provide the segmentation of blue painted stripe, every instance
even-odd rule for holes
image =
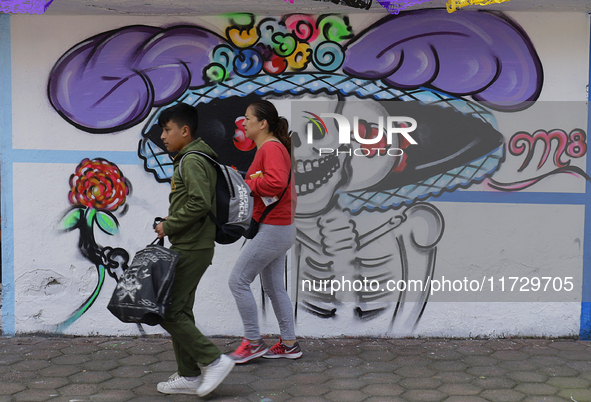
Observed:
[[[588,195],[585,193],[556,193],[534,192],[499,192],[477,191],[456,191],[452,193],[445,193],[436,198],[430,198],[426,201],[433,202],[461,202],[511,204],[511,203],[520,204],[529,204],[572,205],[586,205],[588,201]]]
[[[117,151],[90,151],[78,150],[74,151],[56,150],[40,150],[12,149],[12,161],[15,163],[73,163],[77,164],[81,161],[86,158],[92,159],[97,158],[101,158],[106,159],[118,165],[140,165],[144,162],[138,156],[137,152]]]
[[[3,287],[2,296],[3,300],[2,315],[3,335],[15,335],[15,304],[14,269],[13,192],[13,178],[11,154],[12,148],[12,100],[11,77],[11,51],[10,14],[0,14],[0,152],[2,179],[1,184],[2,248],[2,275]]]
[[[584,232],[583,267],[582,294],[581,317],[580,324],[580,339],[585,340],[591,340],[591,250],[591,187],[588,182],[586,185],[586,200],[585,209]],[[591,85],[591,30],[590,32],[589,65],[589,78],[588,85]],[[591,132],[591,109],[588,105],[588,120],[587,133]],[[591,165],[589,151],[586,156],[587,160],[587,166],[586,171],[589,172]],[[588,100],[591,101],[591,93],[588,93]],[[591,22],[588,15],[588,23]]]

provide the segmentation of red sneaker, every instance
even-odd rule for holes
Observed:
[[[264,342],[261,339],[259,345],[252,345],[248,339],[243,338],[242,342],[240,346],[236,351],[229,355],[237,364],[244,363],[251,360],[261,356],[265,354],[269,350]]]
[[[296,359],[302,356],[303,354],[297,341],[293,346],[288,346],[283,343],[280,338],[278,343],[271,347],[267,353],[261,357],[268,358],[281,358]]]

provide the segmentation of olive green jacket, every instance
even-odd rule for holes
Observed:
[[[211,162],[207,160],[202,156],[195,154],[190,154],[185,157],[182,164],[182,180],[179,171],[179,163],[184,154],[190,151],[200,151],[206,153],[217,161],[217,155],[201,138],[197,138],[181,150],[174,159],[174,172],[171,183],[171,192],[169,198],[170,203],[168,219],[163,223],[163,228],[172,245],[182,250],[196,250],[214,247],[216,227],[214,222],[206,215],[210,209],[215,216],[215,189],[217,173]]]

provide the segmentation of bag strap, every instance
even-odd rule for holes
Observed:
[[[262,223],[263,219],[271,212],[274,207],[278,204],[285,193],[290,184],[291,178],[291,170],[290,168],[290,172],[287,185],[285,189],[283,191],[277,202],[274,203],[266,207],[260,218],[259,223]]]
[[[210,162],[216,169],[218,174],[224,174],[221,171],[221,167],[219,163],[210,156],[203,152],[199,151],[189,151],[184,154],[179,162],[179,167],[178,169],[180,177],[182,181],[182,172],[181,165],[183,160],[187,155],[192,154],[197,154],[202,156]],[[218,221],[216,216],[211,211],[208,211],[208,215],[216,225],[220,229],[222,229],[222,224]]]
[[[153,226],[154,230],[158,224],[165,221],[166,219],[159,217],[154,218]],[[163,246],[164,246],[164,238],[158,238],[158,237],[148,245],[153,245],[157,242],[158,245]]]

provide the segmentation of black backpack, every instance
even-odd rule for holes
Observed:
[[[202,156],[210,162],[217,170],[216,193],[216,197],[217,217],[211,211],[207,212],[210,217],[216,224],[216,236],[215,241],[220,244],[229,244],[233,243],[239,239],[249,227],[252,217],[254,200],[250,189],[239,172],[230,166],[222,165],[205,153],[197,151],[188,151],[181,159],[179,163],[179,173],[182,180],[181,166],[183,159],[189,154],[194,153]]]

